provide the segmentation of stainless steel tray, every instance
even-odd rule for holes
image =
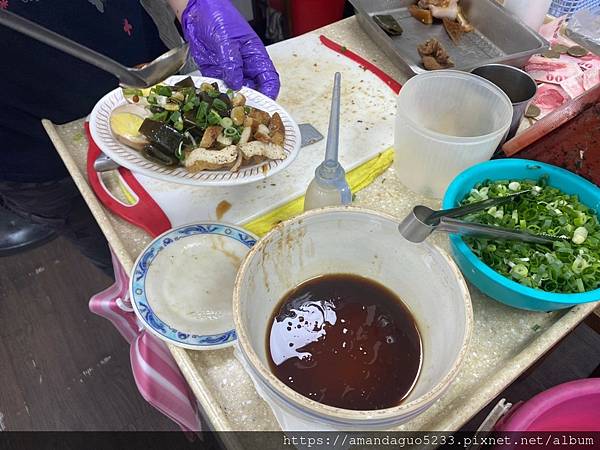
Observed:
[[[409,77],[426,71],[421,64],[421,59],[417,51],[417,45],[432,37],[438,39],[447,51],[458,70],[468,71],[480,65],[491,63],[502,63],[520,67],[524,66],[531,55],[543,52],[549,47],[548,42],[492,0],[461,0],[460,4],[466,17],[475,28],[473,32],[463,34],[458,46],[451,41],[440,21],[430,25],[423,24],[410,15],[408,8],[416,0],[350,0],[355,9],[358,22],[365,31],[379,46],[382,51]],[[373,16],[380,14],[392,15],[404,30],[401,36],[390,37],[374,22]]]

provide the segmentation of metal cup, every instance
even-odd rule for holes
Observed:
[[[513,114],[510,127],[506,136],[501,143],[512,138],[516,133],[521,121],[530,102],[536,94],[537,88],[537,84],[531,76],[522,70],[511,66],[500,64],[488,64],[474,69],[470,72],[488,80],[495,84],[505,92],[511,101],[513,108]]]

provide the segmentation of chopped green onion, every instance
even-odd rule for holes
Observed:
[[[175,156],[181,161],[183,161],[185,158],[183,151],[183,141],[181,141],[176,151],[175,152]]]
[[[236,128],[232,127],[229,127],[224,129],[223,133],[226,137],[230,137],[239,136],[240,134],[238,130]]]
[[[162,96],[169,97],[172,95],[172,91],[170,87],[168,86],[163,85],[159,85],[155,87],[154,86],[153,90],[156,94]]]
[[[226,129],[227,129],[233,126],[233,122],[231,118],[227,117],[221,119],[221,126]]]
[[[573,234],[572,240],[573,242],[574,243],[579,245],[584,243],[587,238],[588,234],[588,230],[584,227],[580,226],[581,227],[576,228]]]
[[[221,121],[221,117],[218,112],[213,109],[211,109],[208,114],[207,117],[207,121],[209,125],[219,125]]]
[[[513,180],[485,181],[473,187],[461,204],[470,204],[489,198],[501,197],[520,190],[529,191],[498,207],[492,208],[465,216],[465,220],[488,225],[564,237],[568,239],[550,244],[532,244],[518,241],[463,237],[465,241],[476,255],[497,272],[526,286],[550,292],[569,293],[585,292],[600,288],[600,223],[596,212],[580,202],[576,195],[570,195],[548,185],[547,176],[537,180]]]
[[[169,113],[168,111],[164,111],[157,113],[153,114],[150,118],[152,120],[163,122],[167,120]]]
[[[228,109],[228,107],[226,103],[220,99],[216,98],[213,100],[212,107],[214,108],[219,112],[223,113],[227,111]]]
[[[207,102],[202,101],[199,105],[196,113],[195,120],[196,124],[202,129],[204,129],[207,127],[207,123],[208,111],[209,106]]]
[[[124,97],[125,96],[133,96],[138,95],[136,96],[141,96],[143,95],[142,90],[134,88],[124,88],[122,89]]]

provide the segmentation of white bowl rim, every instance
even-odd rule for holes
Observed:
[[[330,207],[312,210],[280,223],[258,241],[250,250],[244,259],[238,271],[235,282],[233,297],[233,318],[238,339],[237,343],[252,368],[261,379],[283,398],[302,410],[307,410],[313,415],[319,416],[341,421],[372,420],[387,420],[397,418],[399,414],[422,410],[444,393],[456,376],[465,358],[472,335],[473,321],[473,312],[470,294],[465,279],[455,263],[446,251],[437,246],[425,242],[420,245],[426,245],[439,253],[449,265],[458,282],[465,309],[465,331],[461,349],[450,370],[430,391],[412,401],[388,408],[376,410],[351,410],[331,406],[311,400],[287,386],[274,375],[260,360],[250,344],[246,330],[242,323],[239,304],[242,278],[248,267],[253,256],[261,250],[271,238],[275,236],[288,226],[313,216],[350,212],[370,215],[389,221],[399,223],[398,219],[385,213],[364,208],[349,206],[342,207]]]
[[[513,108],[511,100],[505,92],[499,87],[490,81],[478,75],[468,72],[450,69],[432,71],[423,73],[411,78],[404,83],[403,88],[398,95],[398,100],[397,109],[403,120],[413,128],[430,138],[438,142],[446,144],[477,145],[494,139],[499,135],[504,135],[509,128],[511,123]],[[455,78],[465,80],[476,80],[482,85],[502,99],[505,107],[506,123],[502,126],[490,132],[476,136],[458,136],[450,135],[435,131],[425,127],[415,121],[410,114],[406,114],[406,110],[400,101],[403,92],[406,92],[406,87],[426,78],[445,78]]]

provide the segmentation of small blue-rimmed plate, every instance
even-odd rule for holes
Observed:
[[[232,315],[232,296],[234,283],[239,265],[257,239],[254,235],[238,227],[223,223],[207,222],[187,225],[172,229],[158,237],[143,251],[136,261],[130,281],[130,293],[135,313],[148,330],[160,338],[177,346],[197,350],[210,350],[231,346],[236,339]]]

